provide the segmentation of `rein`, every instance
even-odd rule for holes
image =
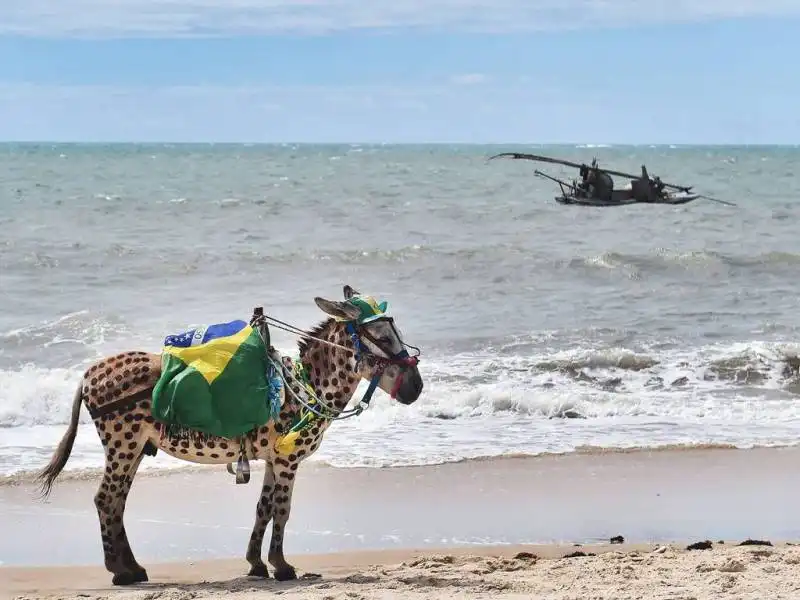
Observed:
[[[369,401],[364,402],[363,398],[355,408],[343,410],[336,414],[334,410],[323,404],[310,384],[302,380],[305,373],[302,365],[295,364],[294,368],[295,374],[305,386],[312,400],[311,402],[307,402],[297,395],[286,380],[284,373],[285,366],[278,364],[270,357],[269,360],[280,374],[286,388],[296,402],[319,418],[332,421],[339,420],[343,420],[361,414],[369,405]],[[315,403],[323,407],[322,411],[316,408]]]

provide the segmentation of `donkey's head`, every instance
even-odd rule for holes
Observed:
[[[348,345],[352,345],[356,370],[361,377],[369,381],[375,381],[380,388],[401,403],[407,405],[414,403],[422,392],[423,382],[417,366],[419,350],[405,343],[392,317],[386,314],[387,302],[377,303],[372,297],[362,295],[346,284],[344,290],[344,301],[335,301],[317,297],[315,301],[318,307],[337,321],[345,330],[349,338]],[[414,355],[409,355],[408,349],[414,350]]]

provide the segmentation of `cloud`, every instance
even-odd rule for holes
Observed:
[[[0,33],[48,37],[204,36],[277,33],[316,34],[350,30],[390,31],[399,28],[429,31],[511,32],[693,21],[725,18],[800,15],[800,3],[796,0],[418,0],[404,0],[365,2],[361,0],[1,0],[0,5]]]

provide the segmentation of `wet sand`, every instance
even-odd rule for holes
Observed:
[[[386,469],[338,469],[312,464],[303,465],[298,480],[286,544],[287,555],[302,570],[322,570],[326,577],[368,572],[367,564],[382,564],[392,573],[386,583],[415,567],[388,567],[424,554],[473,554],[460,568],[486,571],[487,555],[516,553],[521,545],[540,556],[559,556],[576,543],[596,543],[620,535],[646,553],[665,543],[676,543],[676,549],[698,540],[759,538],[777,540],[800,540],[800,527],[795,508],[800,486],[800,450],[794,449],[717,450],[702,449],[603,453],[471,461],[438,466]],[[237,487],[224,468],[137,477],[128,503],[126,528],[137,559],[151,572],[151,588],[160,582],[227,581],[246,573],[244,554],[255,511],[260,472],[256,471],[249,485]],[[39,502],[28,483],[0,486],[0,562],[1,594],[70,594],[107,588],[111,578],[103,569],[98,523],[92,500],[97,480],[69,478],[59,481],[48,503]],[[255,584],[240,579],[221,585],[230,591]],[[452,568],[448,558],[443,564],[431,563],[425,572]],[[542,565],[519,566],[505,573],[545,569]],[[295,586],[292,593],[312,593]],[[712,552],[738,552],[717,547]],[[378,579],[369,585],[383,589]],[[478,588],[461,591],[477,594]]]

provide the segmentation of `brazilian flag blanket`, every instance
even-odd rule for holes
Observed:
[[[232,439],[263,425],[278,414],[280,407],[276,402],[276,371],[268,357],[269,337],[265,328],[267,339],[263,339],[261,331],[240,320],[202,327],[166,337],[162,353],[162,374],[153,391],[152,411],[155,418],[166,425],[170,435],[194,434],[199,433]]]

